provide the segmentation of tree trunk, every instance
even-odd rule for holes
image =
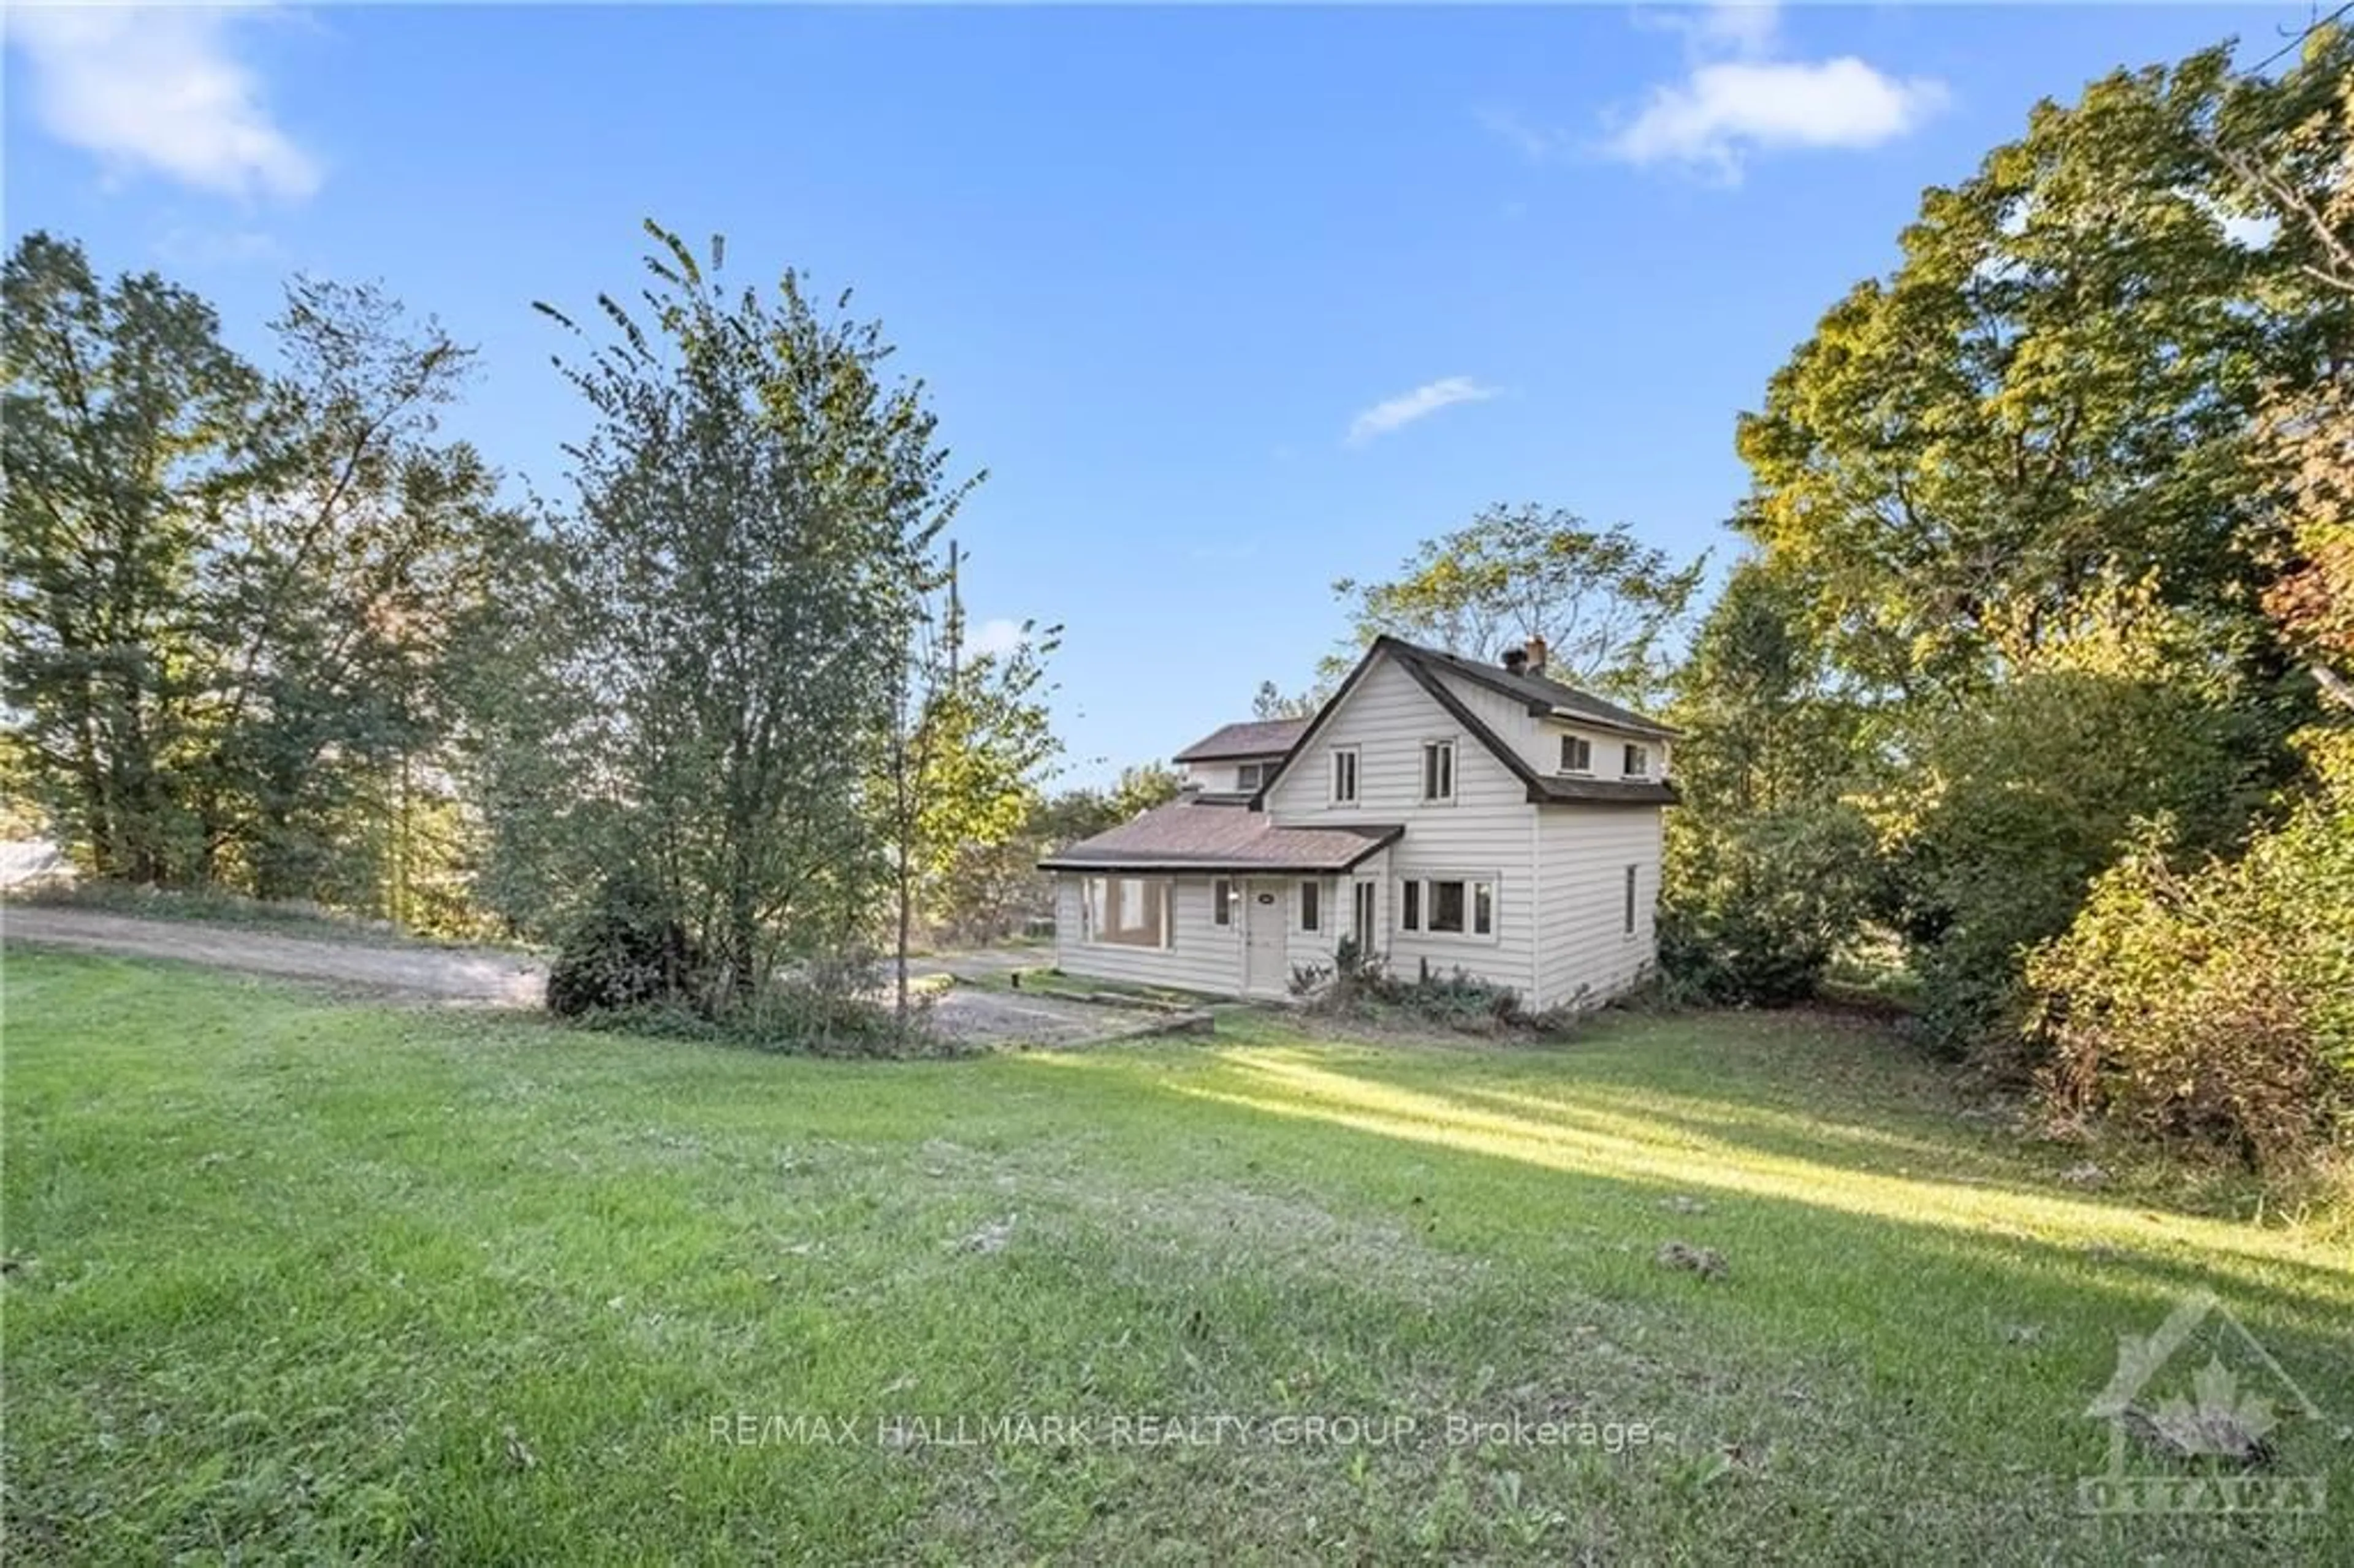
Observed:
[[[904,1029],[909,1012],[909,953],[911,938],[913,883],[911,860],[903,842],[896,878],[896,1017]]]

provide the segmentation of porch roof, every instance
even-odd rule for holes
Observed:
[[[1312,827],[1278,826],[1264,813],[1235,805],[1182,800],[1161,806],[1120,826],[1075,844],[1037,863],[1042,869],[1059,871],[1327,873],[1349,870],[1402,835],[1404,825],[1359,823]]]

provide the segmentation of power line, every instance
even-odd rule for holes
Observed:
[[[2253,76],[2260,73],[2274,63],[2296,50],[2322,28],[2354,12],[2354,0],[2348,0],[2327,15],[2318,17],[2274,53],[2247,69],[2244,74]]]

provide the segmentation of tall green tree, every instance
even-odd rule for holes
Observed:
[[[963,649],[964,630],[952,579],[928,573],[920,588],[949,591],[935,613],[932,591],[924,591],[883,753],[882,775],[873,790],[892,865],[893,915],[892,942],[896,1013],[904,1023],[910,1009],[910,956],[920,908],[938,900],[956,866],[1013,842],[1021,834],[1037,804],[1040,775],[1059,750],[1044,703],[1046,661],[1059,642],[1059,629],[1025,625],[1012,649],[979,654]]]
[[[191,607],[220,517],[258,484],[267,387],[261,375],[219,343],[217,317],[201,299],[150,272],[101,282],[80,245],[37,232],[20,241],[5,263],[0,347],[7,390],[0,433],[0,508],[5,508],[5,669],[18,769],[93,874],[146,883],[191,881],[205,874],[204,835],[181,778],[205,745],[206,631]]]
[[[2299,101],[2354,69],[2354,53],[2334,42],[2275,84],[2235,83],[2225,48],[2094,82],[2076,104],[2040,103],[2022,139],[1995,150],[1960,185],[1927,191],[1893,275],[1858,284],[1771,382],[1763,409],[1742,419],[1738,442],[1756,481],[1744,528],[1813,592],[1808,613],[1832,639],[1845,668],[1903,693],[1982,685],[2069,626],[2077,596],[2109,577],[2152,582],[2164,604],[2211,622],[2224,638],[2254,622],[2255,546],[2273,528],[2274,490],[2253,449],[2253,416],[2269,384],[2308,380],[2344,325],[2284,286],[2295,259],[2242,242],[2224,223],[2241,196],[2213,148],[2260,142]]]
[[[2168,814],[2191,853],[2228,846],[2297,763],[2284,741],[2312,707],[2295,650],[2261,607],[2291,528],[2292,489],[2259,430],[2264,408],[2343,371],[2354,318],[2310,277],[2326,242],[2254,238],[2231,223],[2265,199],[2246,168],[2279,171],[2296,192],[2344,161],[2345,140],[2325,127],[2292,140],[2343,89],[2354,49],[2327,35],[2278,79],[2233,78],[2224,48],[2091,83],[2077,103],[2038,105],[2021,139],[1991,152],[1968,181],[1926,193],[1893,274],[1858,285],[1792,357],[1738,433],[1755,483],[1738,522],[1780,585],[1793,635],[1819,647],[1863,719],[1850,753],[1878,838],[1880,914],[1906,937],[1935,1035],[1954,1045],[2011,1040],[2025,951],[2066,927],[2095,874],[2131,842],[2140,819]]]
[[[430,814],[451,726],[448,685],[460,622],[505,592],[523,524],[497,498],[498,478],[469,444],[439,440],[439,415],[460,397],[474,355],[429,319],[419,323],[379,288],[297,278],[273,323],[283,364],[273,384],[264,482],[222,516],[200,609],[215,653],[205,679],[211,740],[197,789],[208,864],[230,863],[260,896],[317,895],[345,906],[378,904],[400,918],[419,853],[418,822]]]
[[[2312,381],[2274,378],[2258,434],[2258,452],[2274,464],[2285,487],[2282,535],[2259,559],[2276,574],[2261,601],[2283,646],[2308,670],[2326,702],[2295,742],[2307,767],[2229,854],[2202,854],[2198,822],[2167,814],[2144,826],[2124,855],[2102,874],[2065,931],[2031,952],[2025,1039],[2042,1057],[2038,1083],[2065,1116],[2097,1113],[2168,1141],[2232,1152],[2269,1173],[2354,1147],[2354,361],[2340,342]],[[2271,221],[2265,249],[2285,267],[2278,293],[2293,312],[2301,294],[2320,323],[2354,300],[2354,77],[2345,74],[2321,107],[2260,83],[2243,86],[2209,149],[2245,197],[2242,215]],[[2309,48],[2327,58],[2336,40],[2318,33]],[[2110,731],[2098,743],[2115,750],[2121,737]]]
[[[1354,643],[1361,648],[1384,633],[1482,660],[1497,657],[1505,647],[1542,636],[1550,646],[1548,673],[1571,683],[1639,705],[1659,695],[1705,567],[1705,558],[1683,565],[1637,539],[1625,524],[1597,531],[1575,514],[1556,508],[1496,505],[1482,512],[1463,526],[1424,542],[1390,579],[1373,582],[1340,578],[1332,588],[1348,607]],[[1329,685],[1351,660],[1331,661],[1323,673]]]
[[[469,447],[437,440],[436,411],[455,397],[469,355],[429,322],[419,327],[381,291],[297,279],[273,327],[284,363],[268,377],[221,347],[209,307],[150,273],[101,285],[79,247],[36,234],[20,244],[6,267],[8,681],[19,713],[9,732],[16,765],[93,874],[141,882],[216,883],[267,896],[302,896],[400,916],[423,857],[449,866],[468,853],[445,775],[451,628],[493,596],[517,526],[495,503],[496,479]]]
[[[1681,803],[1668,817],[1660,925],[1660,962],[1681,991],[1714,1001],[1776,1003],[1809,994],[1840,947],[1857,938],[1872,908],[1879,881],[1872,828],[1855,799],[1873,779],[1869,709],[1851,696],[1795,609],[1799,595],[1755,557],[1737,564],[1678,673],[1669,718],[1682,733],[1674,752]]]
[[[2284,476],[2286,513],[2285,534],[2264,561],[2278,573],[2264,591],[2264,607],[2286,647],[2304,661],[2341,724],[2354,714],[2354,344],[2342,337],[2326,346],[2321,374],[2304,383],[2287,379],[2273,386],[2259,434],[2259,450]],[[2273,225],[2272,248],[2295,267],[2291,275],[2342,328],[2354,314],[2354,73],[2342,81],[2334,102],[2313,110],[2254,148],[2218,143],[2213,156],[2239,182],[2250,214]],[[2274,107],[2271,119],[2294,114],[2299,104]]]
[[[595,416],[591,434],[571,448],[578,504],[556,528],[578,586],[572,607],[581,619],[574,675],[594,692],[593,715],[571,740],[579,787],[600,809],[567,804],[567,819],[596,828],[595,854],[652,885],[713,969],[706,1003],[725,1007],[757,991],[783,953],[840,948],[870,926],[889,874],[866,797],[875,737],[889,733],[928,550],[972,482],[952,478],[920,385],[884,378],[889,350],[878,325],[820,305],[790,270],[772,291],[727,291],[718,240],[702,260],[676,236],[649,222],[651,281],[634,308],[606,295],[597,304],[609,331],[564,368]],[[555,321],[588,341],[567,316],[541,305]]]

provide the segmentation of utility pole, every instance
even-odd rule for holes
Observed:
[[[963,631],[959,579],[961,546],[952,538],[948,546],[947,587],[948,592],[947,632],[949,645],[949,685],[952,692],[958,687]]]

